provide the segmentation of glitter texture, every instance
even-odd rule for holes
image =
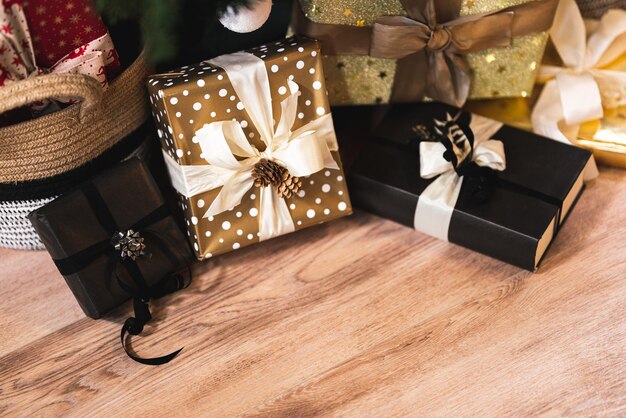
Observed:
[[[541,61],[548,37],[547,32],[514,38],[510,48],[495,48],[466,55],[471,69],[472,83],[469,98],[520,97],[526,92],[531,91],[536,77],[537,69],[536,63]],[[354,104],[387,103],[390,96],[397,63],[393,60],[357,56],[327,56],[323,58],[331,105]],[[399,0],[347,0],[339,2],[332,0],[299,0],[306,16],[315,22],[362,26],[371,26],[379,16],[397,16],[406,14]],[[459,13],[463,16],[487,12],[527,2],[530,0],[465,0]]]

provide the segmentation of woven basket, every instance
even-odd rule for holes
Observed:
[[[28,79],[0,88],[0,114],[30,103],[55,97],[79,97],[83,100],[60,111],[29,121],[0,129],[0,183],[12,183],[40,179],[63,173],[81,166],[93,159],[139,127],[150,116],[144,80],[150,71],[143,52],[132,65],[113,81],[105,92],[94,78],[78,74],[49,74]]]
[[[97,171],[130,155],[145,154],[148,144],[132,152],[145,139],[146,135],[138,142],[136,133],[149,119],[150,113],[144,81],[151,70],[143,53],[103,91],[99,83],[91,77],[77,74],[49,74],[25,80],[0,88],[0,114],[42,100],[58,97],[77,97],[83,100],[62,110],[25,122],[0,129],[0,246],[19,249],[44,249],[26,216],[31,211],[43,205],[90,176],[95,175]]]

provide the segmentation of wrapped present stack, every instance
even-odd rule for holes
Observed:
[[[157,358],[140,358],[128,347],[126,334],[138,335],[151,318],[148,301],[183,287],[189,282],[176,273],[193,259],[210,263],[209,259],[351,214],[354,206],[423,233],[530,271],[537,271],[582,195],[598,172],[590,148],[598,157],[626,155],[626,10],[609,10],[597,21],[584,21],[575,0],[299,0],[292,10],[293,37],[282,37],[248,48],[229,48],[234,44],[211,45],[204,60],[168,71],[189,53],[177,47],[205,42],[217,30],[190,17],[185,29],[178,31],[192,1],[175,7],[163,1],[150,10],[118,2],[99,1],[111,15],[140,21],[147,49],[131,66],[119,59],[106,26],[88,0],[10,0],[0,12],[0,113],[22,107],[28,120],[0,128],[0,202],[6,192],[15,200],[26,200],[25,186],[38,187],[50,178],[63,181],[63,190],[37,189],[39,202],[29,217],[41,240],[30,248],[45,246],[86,314],[98,319],[132,297],[135,314],[122,325],[121,342],[130,358],[146,364],[163,364],[173,359],[179,351]],[[288,16],[291,10],[287,1],[257,2],[219,0],[207,6],[210,20],[223,31],[251,32],[250,37],[233,36],[233,43],[248,42],[261,33],[278,34],[278,28],[257,32],[275,11]],[[160,149],[155,181],[144,164],[135,160],[118,164],[144,138]],[[352,142],[356,162],[344,173],[339,144]],[[171,194],[181,210],[170,213],[159,188]],[[0,218],[0,238],[17,231]],[[194,32],[193,40],[176,39]]]

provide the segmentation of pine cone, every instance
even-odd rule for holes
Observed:
[[[254,167],[252,174],[255,186],[260,188],[272,186],[281,198],[288,198],[299,191],[302,186],[302,181],[297,177],[291,175],[286,168],[273,161],[266,159],[261,159]]]
[[[302,187],[302,180],[297,177],[292,176],[289,172],[285,169],[282,176],[282,180],[279,186],[275,187],[276,192],[283,198],[290,198],[294,194],[298,193]]]

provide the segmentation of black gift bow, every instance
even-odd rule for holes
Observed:
[[[159,365],[167,363],[177,356],[182,348],[164,356],[153,358],[142,358],[131,353],[125,339],[126,333],[137,335],[143,331],[144,325],[152,319],[149,307],[149,300],[169,294],[188,286],[191,280],[191,270],[187,263],[188,280],[177,274],[163,279],[153,286],[148,286],[141,271],[133,260],[129,258],[122,259],[115,249],[115,238],[119,232],[124,232],[129,229],[140,231],[145,236],[150,238],[150,244],[155,245],[170,258],[182,260],[186,259],[173,247],[169,246],[160,237],[145,229],[170,215],[166,206],[162,205],[126,229],[120,228],[108,208],[106,202],[92,182],[87,182],[80,187],[100,224],[112,238],[97,243],[69,257],[54,261],[61,274],[65,276],[76,273],[85,268],[99,256],[103,254],[111,254],[109,259],[116,262],[116,275],[118,283],[122,289],[133,297],[134,317],[127,318],[121,330],[120,337],[122,345],[127,355],[132,359],[140,363],[150,365]],[[134,282],[135,289],[123,281],[117,271],[120,264]],[[177,254],[171,252],[172,247]]]

